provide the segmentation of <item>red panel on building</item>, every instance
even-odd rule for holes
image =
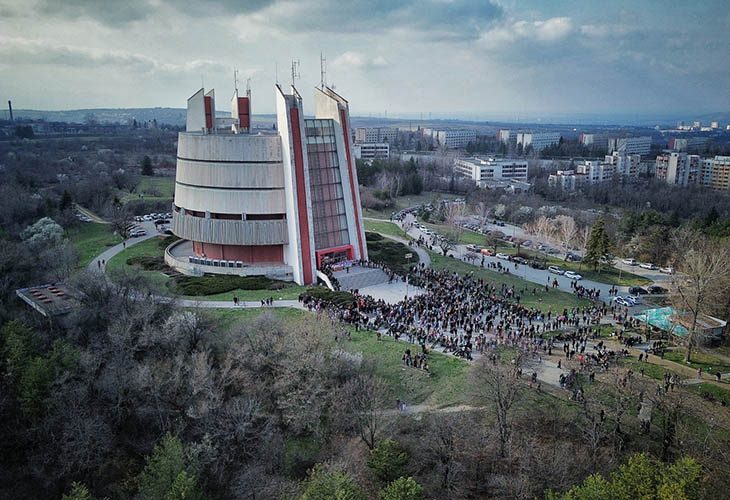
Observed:
[[[210,96],[204,96],[204,102],[205,118],[206,128],[211,129],[213,128],[213,120],[212,99]]]
[[[341,108],[340,113],[341,122],[345,144],[345,152],[347,160],[353,206],[356,229],[361,259],[365,255],[360,228],[361,228],[359,209],[355,190],[358,189],[354,180],[353,167],[351,157],[351,153],[349,141],[348,127],[346,117],[345,110]]]
[[[242,128],[250,128],[250,102],[248,97],[238,97],[238,112],[239,126]]]
[[[347,245],[319,251],[316,252],[317,263],[317,267],[320,268],[321,266],[322,260],[325,256],[341,252],[346,252],[347,258],[351,260],[354,259],[354,250],[352,245]]]
[[[290,113],[290,119],[292,131],[292,137],[294,149],[295,179],[297,192],[298,220],[300,229],[302,250],[302,260],[304,277],[303,282],[306,286],[313,283],[310,242],[310,232],[308,224],[308,215],[306,195],[306,188],[304,171],[302,141],[300,127],[299,111],[298,108],[291,108]]]
[[[209,243],[193,242],[193,250],[196,255],[213,259],[241,261],[245,263],[274,263],[279,264],[283,263],[283,245],[225,245]]]

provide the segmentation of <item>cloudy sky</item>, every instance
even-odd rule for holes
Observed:
[[[311,88],[319,83],[319,57],[322,50],[327,60],[327,80],[350,100],[353,114],[383,114],[427,113],[482,117],[510,114],[599,113],[665,114],[690,111],[725,111],[730,109],[730,1],[717,0],[297,0],[0,0],[0,99],[12,99],[16,108],[57,109],[104,107],[184,107],[186,98],[201,86],[217,88],[219,110],[224,107],[233,87],[233,67],[238,68],[242,80],[250,76],[256,113],[274,111],[273,88],[278,64],[278,81],[289,83],[292,57],[301,61],[298,89],[311,104]]]

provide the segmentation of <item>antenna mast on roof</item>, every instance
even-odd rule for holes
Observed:
[[[320,86],[321,84],[321,88],[323,91],[326,85],[326,60],[323,56],[322,52],[320,52],[320,67],[321,79]]]
[[[250,99],[251,95],[251,77],[247,78],[246,90],[246,94]]]
[[[299,60],[292,60],[291,70],[292,84],[293,88],[295,85],[295,80],[296,78],[300,78],[301,76],[299,72],[300,62]]]
[[[238,70],[234,68],[233,74],[234,76],[234,90],[237,91],[238,89]]]

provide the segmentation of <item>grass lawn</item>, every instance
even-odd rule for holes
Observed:
[[[149,177],[143,176],[137,186],[130,192],[125,194],[120,198],[122,202],[127,202],[135,199],[152,200],[173,199],[175,182],[174,177]]]
[[[406,240],[411,239],[397,224],[383,221],[365,220],[364,221],[365,230],[393,236]]]
[[[419,255],[415,250],[402,243],[386,238],[376,233],[368,232],[366,237],[368,248],[368,256],[371,261],[384,263],[391,269],[402,274],[407,273],[411,266],[419,263]],[[408,254],[411,255],[409,259],[405,259]]]
[[[162,236],[151,238],[131,246],[129,246],[124,250],[110,259],[106,265],[107,272],[113,272],[123,269],[138,268],[140,273],[145,276],[159,287],[161,291],[167,291],[166,283],[171,279],[160,271],[139,269],[139,266],[131,266],[127,264],[127,260],[134,257],[158,257],[162,258],[164,254],[164,249],[160,248],[159,243],[165,238]]]
[[[85,267],[92,261],[94,257],[103,252],[109,247],[116,245],[122,241],[121,235],[113,234],[111,225],[98,223],[82,223],[81,225],[70,229],[66,232],[66,236],[70,241],[79,258],[79,267]]]
[[[703,373],[707,373],[708,367],[712,376],[719,371],[722,373],[726,373],[730,372],[730,363],[706,353],[702,352],[693,352],[691,356],[691,361],[688,365],[684,360],[685,356],[685,350],[679,350],[675,351],[669,351],[665,352],[664,358],[682,365],[691,367],[695,370],[701,368]]]
[[[701,383],[697,384],[689,385],[687,387],[692,391],[702,396],[708,394],[718,400],[724,401],[730,405],[730,386],[727,388],[719,387],[715,385],[707,383]]]
[[[403,196],[395,198],[395,202],[394,206],[381,210],[374,210],[363,207],[363,216],[368,217],[384,219],[389,219],[393,213],[405,208],[418,205],[431,203],[438,199],[449,199],[458,198],[460,195],[455,194],[423,191],[420,195],[415,195]]]
[[[356,332],[353,328],[352,340],[347,349],[362,353],[365,362],[371,363],[373,373],[386,381],[391,388],[391,397],[405,400],[407,404],[427,404],[437,407],[458,405],[466,402],[465,387],[468,365],[466,361],[437,352],[432,352],[429,362],[430,373],[403,364],[402,357],[406,349],[410,349],[412,353],[420,352],[420,346],[403,342],[396,342],[391,337],[383,336],[381,341],[377,340],[376,334],[372,332]]]
[[[431,259],[431,267],[435,269],[443,269],[453,272],[457,272],[461,275],[472,272],[476,278],[481,278],[488,282],[495,284],[499,288],[503,282],[508,286],[514,285],[516,290],[525,289],[530,292],[521,294],[521,303],[527,307],[536,307],[543,311],[561,312],[564,308],[582,307],[591,304],[587,299],[580,299],[574,295],[566,292],[551,289],[546,293],[544,287],[535,283],[521,279],[511,274],[503,274],[478,267],[450,257],[445,257],[440,254],[429,252]],[[532,288],[537,288],[536,296],[532,294]]]
[[[192,300],[211,301],[232,301],[235,294],[240,300],[249,301],[259,301],[265,298],[272,297],[276,300],[297,300],[299,295],[305,291],[308,287],[304,286],[296,285],[278,290],[244,290],[238,289],[228,292],[218,294],[203,296],[187,296],[183,298]]]

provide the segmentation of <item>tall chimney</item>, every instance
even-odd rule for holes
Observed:
[[[11,100],[8,100],[9,115],[10,121],[13,121],[13,116]]]

